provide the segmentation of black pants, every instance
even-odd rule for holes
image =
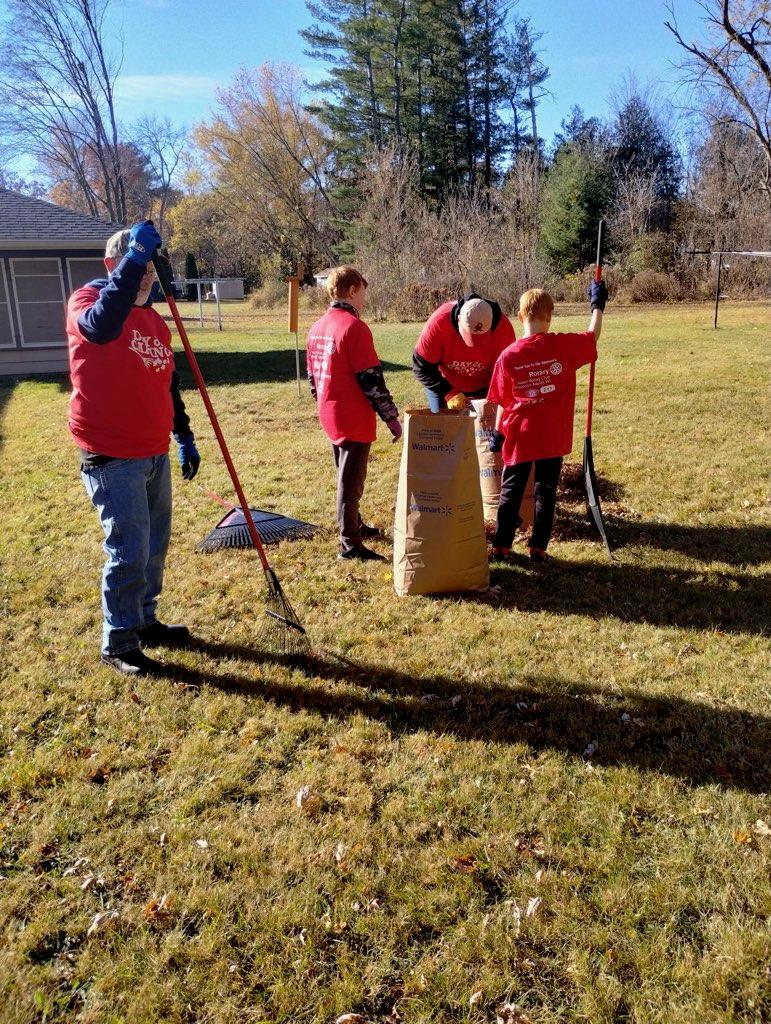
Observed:
[[[535,460],[535,508],[534,523],[530,541],[530,547],[546,550],[552,531],[558,485],[563,459],[559,458]],[[492,544],[496,547],[510,548],[519,522],[519,511],[532,466],[532,461],[503,467],[501,491],[497,520],[497,530]]]
[[[335,465],[337,472],[337,518],[340,534],[341,553],[362,545],[361,528],[362,522],[359,509],[360,501],[363,495],[367,473],[368,461],[371,443],[345,441],[338,445],[332,444]]]

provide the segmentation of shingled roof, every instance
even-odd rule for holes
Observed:
[[[100,247],[112,234],[124,226],[113,222],[101,220],[39,199],[26,196],[0,187],[0,248],[83,248]]]

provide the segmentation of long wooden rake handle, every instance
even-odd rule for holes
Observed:
[[[153,265],[185,351],[186,356],[208,415],[240,504],[252,542],[259,555],[264,572],[268,574],[272,572],[238,476],[227,445],[209,396],[208,391],[176,304],[173,292],[173,283],[167,266],[160,257],[157,249],[152,258]]]
[[[587,411],[585,433],[585,437],[591,437],[594,393],[596,359],[590,365]],[[605,225],[605,221],[601,220],[599,224],[596,260],[594,274],[594,280],[599,283],[602,278],[602,270],[604,251]]]

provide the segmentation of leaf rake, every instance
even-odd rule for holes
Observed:
[[[292,606],[286,597],[276,574],[270,565],[212,404],[206,386],[175,301],[169,269],[156,251],[151,259],[185,351],[188,361],[216,437],[234,487],[251,541],[259,556],[266,583],[265,607],[266,619],[258,635],[265,646],[282,654],[308,654],[310,649],[306,632]]]

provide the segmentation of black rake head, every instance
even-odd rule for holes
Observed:
[[[312,524],[276,513],[262,510],[250,509],[260,539],[263,544],[277,543],[283,540],[308,539],[312,537],[318,528]],[[250,548],[254,546],[242,510],[237,507],[228,512],[198,546],[199,552],[210,552],[228,548]]]

